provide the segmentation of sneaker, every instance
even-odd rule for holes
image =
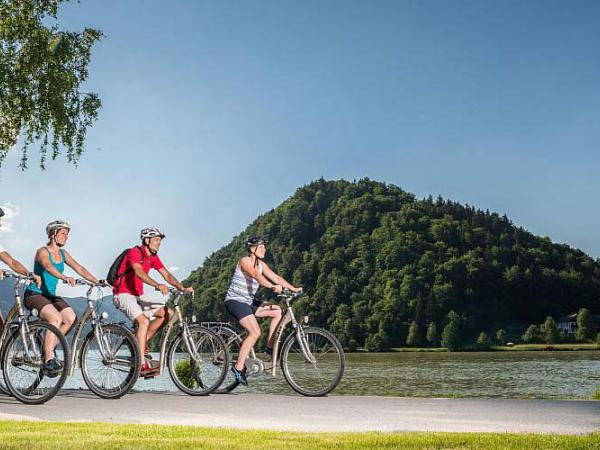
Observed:
[[[46,376],[50,378],[54,378],[61,374],[62,369],[63,371],[63,366],[61,362],[60,362],[54,358],[45,363],[43,367],[43,371]]]
[[[234,365],[231,370],[236,380],[236,381],[245,386],[248,386],[248,382],[246,376],[246,368],[240,371]]]

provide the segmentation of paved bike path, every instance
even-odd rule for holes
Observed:
[[[336,431],[423,431],[456,432],[518,432],[576,434],[600,431],[600,401],[551,400],[462,399],[406,398],[382,397],[334,396],[323,398],[308,398],[297,396],[244,394],[213,395],[206,397],[193,397],[176,393],[132,393],[118,400],[102,400],[87,391],[65,391],[44,405],[33,406],[24,405],[7,396],[0,395],[0,419],[132,423],[207,426],[319,432]]]

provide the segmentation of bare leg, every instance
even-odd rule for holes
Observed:
[[[277,305],[266,305],[258,308],[255,314],[256,317],[270,317],[269,330],[267,344],[268,347],[273,347],[274,334],[281,319],[282,315],[281,308]]]
[[[43,320],[59,328],[62,323],[62,316],[53,305],[49,304],[44,306],[39,313],[39,317]],[[45,362],[46,362],[54,358],[54,349],[56,345],[57,340],[54,334],[50,333],[46,333],[43,346],[44,348]]]
[[[149,325],[149,319],[143,314],[141,314],[134,319],[136,326],[136,338],[139,346],[140,352],[140,359],[142,366],[144,363],[144,357],[146,349],[147,336]]]
[[[241,345],[235,367],[241,371],[245,365],[245,360],[261,334],[261,331],[255,316],[253,315],[249,315],[242,318],[239,322],[242,327],[247,331],[247,335]]]
[[[175,312],[172,308],[163,307],[157,311],[154,315],[155,319],[150,323],[148,330],[147,337],[147,341],[150,341],[163,326],[166,325]]]

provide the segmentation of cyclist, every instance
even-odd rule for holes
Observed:
[[[31,272],[21,263],[12,257],[4,248],[0,243],[0,260],[8,266],[14,271],[20,274],[25,275],[29,275],[33,276],[38,287],[41,286],[41,280],[40,276],[36,275]],[[1,225],[2,218],[5,214],[1,207],[0,209],[0,223]],[[0,331],[4,325],[2,316],[0,313]],[[4,272],[0,271],[0,280],[4,279],[3,278],[3,273]]]
[[[282,277],[273,272],[263,260],[266,253],[267,240],[257,237],[253,237],[246,242],[246,248],[248,255],[240,259],[237,265],[224,301],[225,307],[230,314],[235,317],[241,326],[247,331],[247,335],[240,347],[238,358],[232,370],[237,381],[246,386],[248,385],[246,374],[245,361],[250,351],[257,341],[261,334],[261,330],[256,318],[270,317],[268,338],[265,352],[271,356],[275,329],[282,315],[281,308],[277,305],[265,304],[255,299],[255,295],[261,285],[279,294],[286,288],[295,292],[301,291],[301,288],[296,288]]]
[[[170,308],[157,304],[155,300],[144,295],[143,288],[144,283],[153,287],[166,296],[169,292],[168,285],[159,283],[148,275],[151,269],[157,270],[165,281],[181,291],[193,293],[193,289],[184,287],[164,266],[158,255],[162,240],[166,236],[157,228],[144,228],[140,234],[142,245],[131,248],[125,255],[117,271],[117,279],[113,286],[113,301],[116,307],[120,310],[134,322],[136,330],[136,338],[138,342],[142,359],[141,376],[149,375],[155,370],[144,356],[146,354],[147,344],[168,321],[175,312]]]
[[[75,311],[62,297],[55,295],[59,279],[71,286],[75,286],[75,279],[63,274],[66,265],[73,269],[79,275],[92,283],[99,284],[99,280],[90,273],[85,267],[80,264],[63,248],[68,240],[70,229],[69,223],[60,219],[47,224],[46,231],[48,241],[46,245],[38,249],[35,255],[34,268],[34,273],[41,277],[41,286],[29,285],[24,294],[24,306],[30,310],[37,309],[40,318],[56,326],[66,336],[75,325],[77,318]],[[51,377],[59,374],[62,369],[62,364],[54,358],[54,349],[56,342],[54,335],[48,335],[44,341],[45,363],[44,368],[47,375]]]

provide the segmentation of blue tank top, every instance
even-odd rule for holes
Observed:
[[[46,271],[40,263],[36,260],[34,264],[34,273],[42,278],[41,288],[39,288],[34,284],[29,284],[28,290],[42,294],[48,294],[54,296],[56,295],[56,288],[59,280],[53,275]],[[64,250],[60,249],[61,259],[59,263],[54,262],[48,249],[45,249],[48,251],[49,259],[54,268],[62,274],[64,271],[64,265],[65,257]]]

